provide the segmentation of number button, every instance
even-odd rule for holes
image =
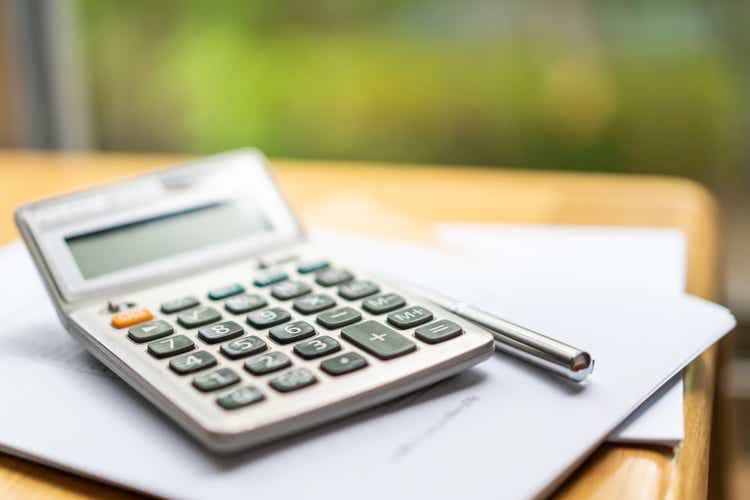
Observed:
[[[405,329],[420,325],[433,319],[433,314],[428,310],[420,306],[414,306],[389,314],[387,317],[388,322],[400,329]]]
[[[322,286],[331,286],[340,284],[354,279],[353,275],[350,271],[342,269],[327,269],[316,274],[316,283]]]
[[[343,338],[361,348],[367,352],[381,359],[390,359],[401,356],[416,350],[416,344],[404,336],[376,321],[371,320],[360,324],[347,327],[342,330],[341,334]]]
[[[230,342],[221,346],[220,350],[224,355],[230,359],[237,359],[245,357],[265,351],[267,349],[267,345],[263,340],[258,337],[253,335],[249,335]]]
[[[294,347],[294,352],[301,357],[305,359],[312,359],[330,354],[339,351],[341,348],[340,344],[336,340],[329,336],[320,336],[313,339],[298,343]]]
[[[177,312],[197,306],[199,303],[198,299],[192,296],[187,296],[180,298],[176,299],[163,303],[160,308],[162,313],[169,314]]]
[[[268,334],[276,342],[283,344],[287,344],[295,341],[304,339],[315,335],[315,330],[309,323],[302,321],[296,321],[286,325],[273,327]]]
[[[324,294],[313,294],[295,300],[293,304],[294,309],[303,314],[310,314],[315,313],[334,307],[336,303],[332,298]]]
[[[263,287],[271,285],[288,279],[288,275],[283,272],[268,272],[257,277],[254,281],[254,285],[259,287]]]
[[[365,367],[368,364],[364,357],[354,352],[350,352],[333,357],[322,362],[320,368],[325,372],[331,375],[336,376],[341,375],[355,371]]]
[[[128,337],[132,340],[138,343],[154,340],[165,337],[174,333],[173,327],[165,321],[161,320],[157,320],[134,327],[131,327],[128,331]]]
[[[148,352],[153,356],[157,358],[163,358],[183,353],[192,350],[194,347],[194,342],[184,335],[178,335],[168,338],[152,342],[147,347]]]
[[[198,337],[209,344],[213,344],[232,339],[238,337],[244,333],[243,329],[240,325],[233,321],[227,321],[202,328],[198,331]]]
[[[278,300],[286,300],[302,296],[311,292],[311,288],[306,283],[297,281],[288,281],[272,286],[271,295]]]
[[[247,323],[257,329],[262,329],[271,327],[289,321],[291,318],[290,314],[282,308],[275,307],[250,313],[247,317]]]
[[[296,368],[286,372],[270,381],[270,386],[280,392],[285,393],[300,389],[311,385],[317,382],[317,380],[313,373],[305,368]]]
[[[249,312],[258,309],[267,305],[266,300],[261,296],[254,294],[244,294],[246,295],[241,295],[230,298],[225,302],[225,308],[230,312],[234,314],[240,314]]]
[[[246,361],[244,365],[246,370],[255,375],[261,375],[273,372],[287,367],[291,365],[291,361],[287,355],[278,351],[273,351],[268,353],[256,356]]]
[[[208,368],[217,364],[215,357],[206,351],[196,351],[198,352],[191,353],[172,359],[169,364],[170,368],[177,373],[182,375],[202,370]]]
[[[381,295],[365,299],[362,304],[362,307],[368,312],[372,314],[382,314],[405,306],[405,300],[400,295],[393,293],[387,293]]]
[[[209,291],[208,295],[209,299],[214,300],[219,300],[224,299],[228,297],[244,293],[245,289],[239,283],[234,283],[218,288]]]
[[[111,322],[112,326],[119,329],[131,326],[148,321],[153,320],[153,315],[147,308],[143,308],[139,309],[132,309],[116,315],[112,317]]]
[[[246,387],[242,387],[222,396],[217,399],[217,404],[227,410],[231,410],[239,408],[262,401],[265,398],[261,391],[254,387],[250,386]]]
[[[446,320],[440,320],[433,323],[420,327],[415,330],[415,336],[419,339],[429,344],[435,344],[457,337],[463,333],[462,328],[454,322]]]
[[[361,320],[361,313],[350,307],[342,307],[334,310],[321,313],[316,317],[316,321],[323,326],[329,329],[336,329],[356,322]]]
[[[217,310],[211,307],[201,306],[183,312],[177,315],[177,319],[178,323],[185,328],[196,328],[220,320],[221,316]]]
[[[369,281],[352,281],[339,287],[338,295],[348,300],[356,300],[379,292],[379,286]]]
[[[196,376],[192,383],[194,387],[204,392],[212,391],[227,387],[240,381],[240,377],[230,368],[220,368],[220,369]]]

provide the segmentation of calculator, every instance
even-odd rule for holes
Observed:
[[[458,373],[490,357],[495,349],[491,334],[413,294],[357,270],[354,263],[339,262],[333,249],[310,245],[301,226],[274,183],[265,159],[257,150],[240,150],[175,166],[146,175],[22,206],[15,211],[17,224],[65,328],[99,360],[209,449],[221,452],[237,451],[307,429],[382,403]]]

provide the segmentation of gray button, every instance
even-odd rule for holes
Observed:
[[[361,313],[350,307],[342,307],[329,311],[323,312],[316,317],[316,321],[323,326],[329,329],[336,329],[356,322],[361,320]]]
[[[399,295],[395,293],[387,293],[377,296],[368,298],[363,301],[362,306],[366,311],[372,314],[381,314],[392,311],[404,306],[406,304],[404,299]]]
[[[283,309],[278,307],[274,307],[272,308],[266,309],[250,313],[247,317],[247,323],[257,329],[269,328],[288,321],[292,318],[289,313]]]
[[[128,337],[132,340],[138,343],[154,340],[165,337],[174,333],[173,327],[165,321],[161,320],[158,320],[132,327],[128,331]]]
[[[388,322],[400,329],[405,329],[417,326],[425,323],[433,319],[433,314],[428,310],[420,306],[413,306],[392,313],[387,316]]]
[[[286,300],[302,296],[311,292],[310,286],[303,282],[297,281],[286,281],[273,286],[271,290],[271,295],[278,300]]]
[[[379,287],[375,283],[368,281],[352,281],[342,285],[339,288],[338,294],[342,297],[349,300],[357,300],[379,292]]]
[[[361,348],[367,352],[381,359],[391,359],[408,353],[416,350],[416,344],[406,337],[378,322],[372,320],[344,328],[341,333],[343,338]]]
[[[261,391],[256,388],[251,386],[238,388],[218,398],[217,403],[222,407],[228,410],[231,410],[239,408],[262,401],[265,398]]]
[[[198,336],[204,341],[210,344],[218,343],[238,337],[244,333],[243,329],[240,325],[233,321],[227,321],[204,327],[198,330]]]
[[[247,360],[244,365],[246,370],[255,375],[261,375],[285,368],[291,365],[291,361],[287,355],[279,351],[273,351],[256,356]]]
[[[308,323],[304,321],[297,321],[284,325],[276,326],[269,331],[269,336],[275,341],[282,344],[286,344],[307,338],[316,334],[315,329]]]
[[[206,392],[220,389],[236,383],[240,381],[240,377],[230,368],[222,368],[196,376],[192,383],[194,387],[204,392]]]
[[[294,368],[271,380],[269,385],[280,392],[288,392],[303,388],[316,383],[317,380],[313,373],[305,368]]]
[[[316,276],[316,282],[322,286],[331,286],[340,284],[354,279],[353,275],[350,271],[343,269],[338,269],[332,268],[319,272]]]
[[[176,299],[166,302],[161,305],[161,311],[166,314],[169,314],[181,311],[199,305],[198,299],[192,296],[187,296],[180,298]]]
[[[331,375],[337,376],[358,370],[365,367],[368,363],[364,357],[354,352],[350,352],[348,353],[342,354],[326,360],[321,363],[320,368],[325,372]]]
[[[191,350],[195,347],[193,341],[184,335],[178,335],[151,342],[147,348],[148,352],[153,356],[157,358],[163,358],[183,353]]]
[[[234,314],[240,314],[249,312],[258,309],[267,305],[267,303],[265,299],[259,295],[253,294],[243,294],[230,298],[225,301],[225,308],[230,312]]]
[[[217,310],[212,307],[204,306],[200,306],[183,312],[177,315],[177,319],[179,324],[186,328],[194,328],[218,321],[221,319],[221,315]]]
[[[220,351],[227,357],[231,359],[237,359],[245,357],[265,351],[267,348],[267,343],[255,335],[249,335],[232,341],[221,346]]]
[[[456,337],[462,334],[463,332],[462,328],[454,322],[446,320],[440,320],[420,327],[415,330],[415,336],[426,343],[433,344],[439,343]]]
[[[298,343],[294,347],[294,352],[298,355],[305,359],[312,359],[330,354],[339,351],[341,347],[338,341],[329,336],[321,336]]]
[[[205,351],[197,351],[172,359],[169,364],[170,368],[177,373],[182,375],[183,374],[191,373],[208,368],[217,364],[217,362],[214,356]]]
[[[323,294],[313,294],[295,300],[293,304],[294,309],[303,314],[310,314],[319,312],[335,306],[335,301],[327,295]]]

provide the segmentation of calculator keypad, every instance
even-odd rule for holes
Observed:
[[[217,310],[212,307],[204,306],[200,306],[185,311],[178,314],[177,320],[180,325],[187,329],[195,328],[212,323],[221,319],[221,315]]]
[[[453,322],[448,320],[440,320],[420,327],[415,330],[415,336],[419,339],[429,344],[436,344],[456,337],[462,334],[463,330],[460,326]]]
[[[226,321],[223,322],[203,327],[198,330],[198,337],[202,340],[210,344],[213,344],[229,340],[241,336],[244,332],[243,328],[240,325],[233,321]]]

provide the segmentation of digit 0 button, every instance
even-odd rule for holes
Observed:
[[[132,326],[143,322],[153,320],[153,315],[148,308],[141,308],[139,309],[132,309],[113,316],[111,320],[112,326],[119,329]]]

